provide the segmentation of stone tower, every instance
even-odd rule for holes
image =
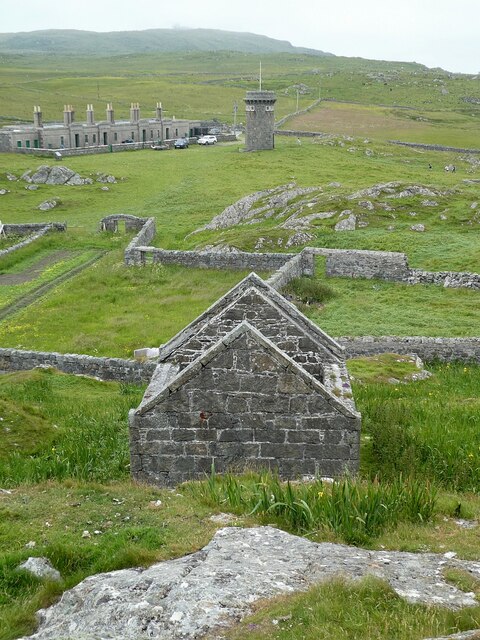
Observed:
[[[245,100],[246,106],[246,130],[245,143],[246,151],[269,150],[274,149],[274,126],[275,122],[274,113],[274,107],[276,100],[275,92],[271,91],[263,91],[247,91]]]

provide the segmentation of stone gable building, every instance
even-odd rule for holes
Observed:
[[[360,416],[355,409],[342,348],[257,275],[250,274],[186,328],[160,349],[157,368],[140,406],[130,414],[131,471],[137,479],[160,485],[171,485],[191,479],[201,479],[214,465],[217,472],[250,468],[269,468],[277,470],[281,477],[292,479],[307,475],[331,476],[358,469]]]

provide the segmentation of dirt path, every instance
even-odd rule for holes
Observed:
[[[11,285],[17,285],[32,281],[41,275],[46,268],[63,260],[67,260],[74,256],[76,252],[60,250],[51,253],[38,261],[20,273],[16,273],[0,274],[0,286]]]
[[[104,256],[106,252],[100,252],[82,264],[78,265],[67,272],[62,274],[53,280],[43,284],[31,291],[20,299],[16,300],[10,304],[0,309],[0,321],[5,319],[16,313],[22,309],[32,304],[46,293],[60,284],[76,275],[97,261]],[[60,254],[71,254],[71,252],[64,252],[60,251],[55,253],[56,257]],[[13,274],[11,275],[23,276],[26,272],[19,274]],[[36,263],[31,269],[35,269],[39,263]],[[0,284],[2,284],[1,279]]]

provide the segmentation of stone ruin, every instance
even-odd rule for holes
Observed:
[[[275,469],[284,480],[308,476],[333,476],[357,471],[359,460],[360,415],[355,408],[342,347],[309,320],[293,305],[253,272],[159,350],[158,365],[139,407],[130,413],[131,472],[136,479],[163,486],[204,477],[213,467],[219,472],[264,468]]]

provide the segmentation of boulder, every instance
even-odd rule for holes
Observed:
[[[38,206],[38,209],[42,211],[47,211],[52,209],[56,207],[57,205],[57,201],[53,200],[51,201],[45,201]]]
[[[18,568],[27,571],[36,577],[42,579],[46,579],[56,581],[61,581],[61,575],[58,570],[55,569],[47,558],[41,557],[29,557],[26,561],[19,565]]]
[[[425,225],[421,224],[415,224],[410,227],[410,230],[417,232],[425,232]]]
[[[335,231],[354,231],[356,227],[356,216],[351,213],[348,216],[340,220],[334,227]]]

